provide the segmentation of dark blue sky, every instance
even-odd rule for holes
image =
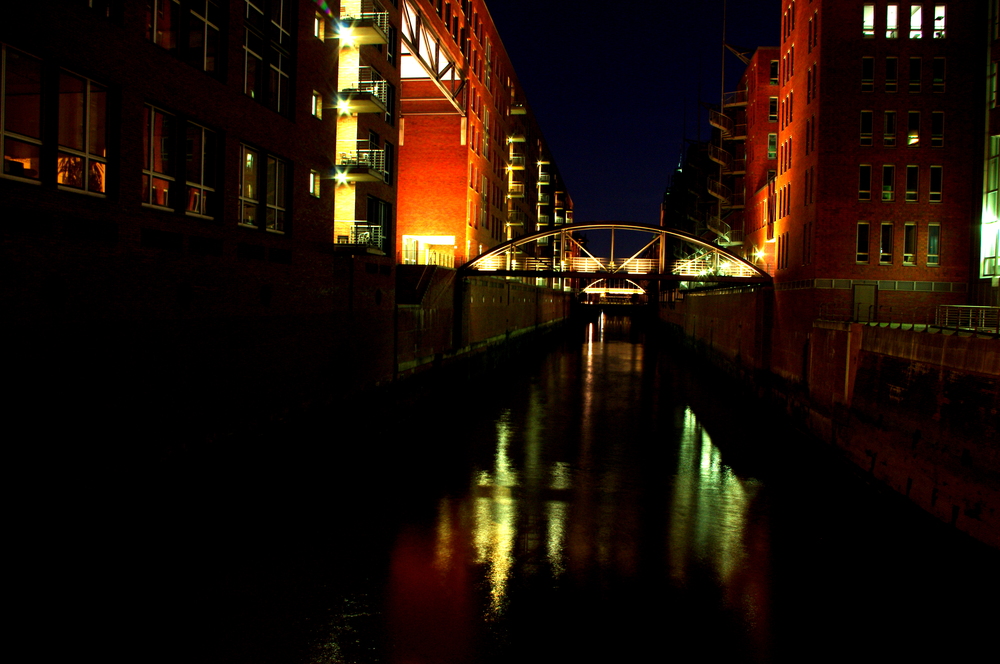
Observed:
[[[574,201],[575,221],[621,220],[652,224],[658,221],[659,205],[670,174],[677,164],[685,138],[695,139],[708,137],[707,113],[699,108],[698,99],[717,103],[720,97],[720,67],[722,31],[722,0],[621,0],[606,3],[604,13],[570,0],[491,0],[488,8]],[[727,42],[744,48],[778,44],[780,27],[780,0],[728,0]],[[728,89],[734,88],[743,65],[731,54],[726,59]]]

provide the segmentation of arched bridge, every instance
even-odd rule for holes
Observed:
[[[592,222],[560,226],[510,240],[474,258],[460,269],[465,272],[517,277],[541,277],[595,279],[615,277],[647,280],[696,282],[771,283],[771,278],[765,271],[746,260],[692,234],[679,230],[622,222]],[[627,258],[615,256],[615,232],[645,233],[649,240]],[[608,257],[595,256],[588,247],[587,231],[602,231],[611,230],[610,253]]]

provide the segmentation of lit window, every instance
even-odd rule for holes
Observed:
[[[859,200],[871,200],[871,165],[861,165],[859,169],[859,191],[858,196]]]
[[[931,165],[930,168],[929,196],[928,200],[932,203],[938,203],[942,201],[943,171],[942,166]]]
[[[898,84],[898,57],[886,57],[885,74],[885,92],[896,92]]]
[[[186,195],[185,210],[188,214],[209,217],[213,214],[215,192],[217,144],[215,133],[199,125],[188,124],[185,131],[186,151],[185,175],[186,179]]]
[[[904,225],[903,256],[903,265],[914,265],[916,261],[916,250],[917,240],[916,225],[913,223],[907,223]]]
[[[869,263],[870,231],[870,227],[868,222],[858,222],[857,228],[856,249],[856,263]]]
[[[884,112],[884,121],[883,144],[884,147],[895,147],[896,143],[896,111],[887,111]]]
[[[939,265],[940,261],[941,238],[940,225],[931,223],[928,227],[927,250],[927,265]]]
[[[912,39],[918,39],[922,38],[922,5],[910,5],[909,37]]]
[[[325,16],[319,12],[316,12],[314,17],[313,36],[321,40],[325,40],[326,22]]]
[[[261,153],[257,150],[245,145],[241,148],[240,181],[240,206],[239,221],[240,225],[259,229],[263,218],[266,231],[282,233],[285,229],[286,199],[285,191],[287,172],[287,167],[284,161],[268,154],[263,164]],[[264,191],[263,201],[261,195]]]
[[[769,103],[768,122],[778,122],[778,97],[769,97]]]
[[[0,128],[0,145],[3,158],[3,175],[38,181],[40,173],[42,68],[40,61],[12,48],[2,47],[0,53],[3,69],[0,81],[2,88],[2,102],[0,106]]]
[[[882,222],[880,230],[880,245],[879,260],[880,264],[891,264],[893,259],[893,224],[888,222]]]
[[[883,165],[882,180],[882,202],[892,202],[894,199],[895,169],[894,165]]]
[[[176,167],[174,159],[176,138],[175,117],[156,108],[147,105],[144,109],[144,126],[143,147],[144,151],[143,168],[143,204],[169,209],[173,207],[170,198],[170,189],[175,179],[173,174]]]
[[[919,167],[916,165],[908,165],[906,168],[906,187],[905,198],[906,202],[917,202],[919,193],[918,189],[919,185]]]
[[[934,14],[934,21],[933,38],[938,39],[943,39],[946,35],[946,5],[935,5]]]
[[[898,35],[898,4],[888,4],[886,10],[886,39],[895,39]]]
[[[910,147],[920,147],[920,142],[919,132],[920,128],[920,111],[909,111],[908,114],[907,139],[907,145]]]
[[[863,4],[863,36],[867,38],[873,38],[875,34],[874,17],[875,19],[875,8],[874,4]]]
[[[860,134],[860,144],[863,146],[871,146],[873,143],[873,111],[861,111]]]
[[[932,112],[931,117],[931,147],[943,147],[943,143],[944,139],[943,135],[944,129],[944,112]]]
[[[768,133],[768,148],[767,159],[777,159],[777,133]]]
[[[321,177],[319,172],[315,170],[311,170],[309,176],[309,191],[310,195],[316,198],[320,198],[321,194]]]
[[[311,101],[311,114],[318,119],[322,119],[322,113],[323,103],[321,94],[317,91],[313,91]]]
[[[241,155],[240,184],[240,203],[239,224],[256,228],[259,222],[258,218],[259,196],[258,191],[259,169],[259,152],[242,145]]]
[[[106,193],[106,113],[107,93],[105,88],[85,78],[62,72],[59,78],[59,119],[58,134],[59,150],[57,162],[57,182],[64,186],[94,193]]]

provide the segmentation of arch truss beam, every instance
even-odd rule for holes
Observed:
[[[461,115],[465,115],[464,92],[466,84],[466,77],[449,53],[438,35],[418,7],[409,0],[404,0],[402,4],[402,42],[407,55],[414,58],[420,65],[443,95]]]
[[[510,240],[476,257],[462,267],[462,271],[502,276],[587,278],[591,279],[611,276],[647,280],[736,283],[771,283],[771,277],[763,270],[752,263],[720,247],[684,231],[622,222],[594,222],[560,226]],[[638,251],[626,260],[613,257],[614,234],[617,230],[649,234],[652,238]],[[592,230],[610,230],[612,234],[612,257],[595,257],[581,240],[580,234]],[[537,256],[535,249],[541,239],[559,237],[559,254],[550,257]],[[687,250],[682,258],[668,258],[667,244],[671,242],[684,244]],[[548,246],[557,244],[549,240]]]

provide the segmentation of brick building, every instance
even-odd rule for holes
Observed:
[[[572,202],[530,110],[484,0],[453,2],[438,0],[403,0],[402,122],[400,158],[398,243],[401,263],[459,264],[506,240],[537,230],[572,222]],[[550,245],[537,251],[553,250]]]
[[[723,166],[721,226],[707,225],[726,244],[767,269],[775,281],[773,363],[779,374],[798,379],[807,376],[809,328],[814,318],[934,323],[937,306],[995,302],[996,286],[980,279],[979,266],[989,263],[974,256],[976,229],[989,227],[980,223],[983,172],[985,3],[913,3],[812,0],[787,0],[782,6],[778,49],[759,49],[748,65],[737,91],[726,94],[712,121],[721,135],[720,146],[736,164],[740,146],[745,146],[745,176]],[[727,196],[746,207],[726,214]]]

